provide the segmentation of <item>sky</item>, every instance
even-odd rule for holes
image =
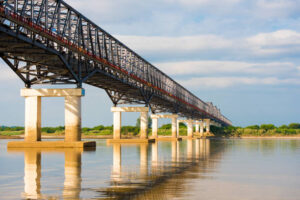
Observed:
[[[221,112],[237,126],[244,126],[256,124],[272,123],[276,125],[288,124],[292,122],[300,122],[300,68],[300,0],[153,0],[149,1],[133,0],[65,0],[72,6],[112,35],[188,89],[202,100],[212,102],[221,109]],[[24,125],[24,99],[20,95],[20,89],[25,86],[10,69],[0,60],[0,125]],[[82,100],[82,125],[90,127],[100,124],[112,125],[112,114],[110,110],[112,105],[104,90],[84,85],[87,94]],[[43,100],[42,126],[64,125],[64,108],[63,99],[48,98]],[[134,125],[138,114],[134,113],[125,113],[122,119],[123,124],[129,124]]]

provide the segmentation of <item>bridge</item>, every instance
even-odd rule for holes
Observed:
[[[153,114],[160,113],[171,113],[188,119],[190,123],[194,121],[205,121],[209,128],[210,121],[220,126],[228,126],[232,123],[222,114],[218,108],[211,103],[204,102],[185,88],[94,23],[62,0],[0,0],[0,56],[24,83],[26,88],[21,91],[21,95],[25,97],[25,136],[28,141],[40,141],[40,112],[41,97],[65,97],[66,117],[65,115],[66,141],[80,141],[81,115],[81,96],[84,96],[83,83],[104,89],[115,106],[111,109],[114,114],[114,138],[120,140],[121,112],[141,112],[141,137],[147,139],[147,129],[146,124],[149,109]],[[71,84],[76,85],[77,89],[30,89],[34,85],[45,85],[43,84],[60,85]],[[145,105],[145,108],[139,107],[116,107],[123,104],[136,104]],[[175,127],[173,131],[177,132]]]

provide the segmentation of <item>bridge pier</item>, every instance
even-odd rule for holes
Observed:
[[[202,138],[204,131],[204,126],[203,121],[204,120],[200,121],[200,135]]]
[[[109,143],[147,143],[156,141],[152,139],[148,139],[148,116],[149,108],[147,107],[112,107],[111,110],[113,113],[113,119],[114,117],[113,124],[113,139],[110,139],[106,141]],[[121,126],[122,112],[140,112],[140,139],[122,139],[121,134]]]
[[[199,134],[199,123],[200,122],[196,121],[195,128],[195,133],[198,134]]]
[[[189,120],[187,120],[187,136],[190,138],[194,137],[193,136],[193,120],[191,119]]]
[[[77,147],[81,148],[88,147],[94,147],[96,142],[81,142],[81,97],[84,96],[84,89],[30,89],[26,88],[21,90],[21,96],[25,97],[25,137],[24,141],[13,142],[9,142],[7,146],[9,148],[37,147],[41,148],[66,147]],[[41,97],[65,97],[65,141],[54,141],[41,142]]]
[[[156,139],[157,140],[181,140],[181,138],[178,138],[178,130],[177,121],[178,115],[174,114],[153,114],[151,115],[152,123],[152,137]],[[172,136],[170,137],[158,137],[158,119],[161,118],[169,118],[173,121],[171,122],[172,126],[171,129],[172,133]]]
[[[205,119],[204,122],[205,120],[206,128],[206,133],[209,133],[210,131],[210,119]]]

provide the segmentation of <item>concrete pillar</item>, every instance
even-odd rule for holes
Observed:
[[[206,127],[206,133],[209,133],[210,131],[210,119],[205,119]]]
[[[65,141],[69,142],[80,141],[81,139],[81,97],[84,96],[84,89],[77,88],[75,89],[30,89],[26,88],[21,90],[21,96],[25,97],[25,142],[31,142],[40,141],[41,139],[41,97],[65,97]]]
[[[180,128],[179,123],[180,123],[177,119],[177,137],[181,136],[180,135]]]
[[[172,117],[172,136],[173,138],[177,138],[178,137],[177,132],[177,117]]]
[[[65,141],[67,142],[71,142],[80,141],[81,139],[81,97],[79,96],[66,96],[65,99]]]
[[[117,111],[113,112],[113,139],[121,139],[121,113],[120,111]]]
[[[140,119],[140,138],[143,139],[147,139],[148,137],[148,112],[141,112]]]
[[[65,175],[64,188],[63,193],[64,199],[79,199],[81,190],[81,151],[68,149],[69,150],[65,150]]]
[[[204,130],[204,125],[202,120],[200,123],[200,136],[203,136]]]
[[[158,118],[156,117],[151,117],[152,119],[152,136],[153,138],[157,138],[158,136]]]
[[[188,128],[187,126],[188,137],[193,137],[193,121],[192,120],[188,120],[187,124]]]
[[[42,141],[41,140],[41,97],[39,96],[25,96],[25,141],[30,142]]]
[[[195,130],[196,133],[199,133],[199,126],[198,121],[195,126],[196,129]]]
[[[24,198],[27,199],[39,199],[40,197],[40,193],[41,185],[40,181],[41,177],[41,152],[34,150],[25,150],[24,155]]]

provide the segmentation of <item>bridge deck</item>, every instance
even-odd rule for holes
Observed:
[[[28,87],[35,84],[77,84],[78,88],[84,83],[105,89],[114,104],[140,103],[150,105],[152,112],[166,112],[177,113],[181,116],[194,119],[205,118],[210,118],[224,125],[231,125],[230,121],[222,115],[219,109],[210,103],[205,103],[182,86],[138,55],[126,46],[89,20],[63,1],[51,0],[0,0],[0,56],[16,73]]]

